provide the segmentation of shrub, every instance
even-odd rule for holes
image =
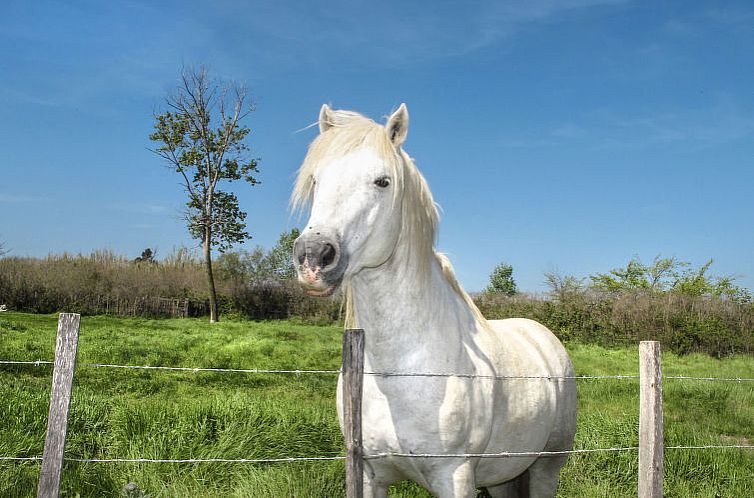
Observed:
[[[207,313],[206,276],[200,262],[187,250],[179,249],[160,262],[128,259],[108,251],[98,251],[87,256],[66,254],[41,258],[8,257],[0,259],[0,303],[5,304],[12,310],[36,313],[76,312],[88,315],[101,314],[160,316],[201,316]],[[217,285],[219,308],[224,315],[259,320],[298,317],[305,321],[320,323],[333,323],[339,320],[340,303],[335,301],[310,298],[290,280],[276,279],[258,271],[259,262],[265,259],[258,248],[254,252],[227,253],[218,259]]]
[[[690,295],[674,291],[658,292],[638,290],[615,293],[597,292],[582,285],[580,281],[551,276],[556,285],[552,297],[483,293],[474,297],[476,304],[487,318],[528,317],[545,324],[563,340],[614,346],[634,344],[641,340],[660,340],[667,349],[680,354],[702,352],[718,357],[754,351],[754,304],[732,298]],[[207,313],[205,275],[199,261],[187,250],[180,249],[158,263],[134,261],[107,251],[98,251],[87,256],[66,254],[44,258],[0,257],[0,302],[12,310],[42,313],[63,311],[96,314],[164,316],[200,316]],[[307,323],[330,324],[340,322],[341,308],[339,300],[309,298],[292,280],[258,271],[265,257],[260,249],[251,253],[244,252],[218,259],[217,285],[220,308],[224,315],[257,320],[297,318]]]
[[[485,294],[475,295],[475,301],[482,312],[489,319],[516,317],[527,317],[543,323],[563,340],[612,346],[635,344],[642,340],[658,340],[668,349],[679,354],[702,352],[718,357],[741,353],[751,354],[754,350],[754,306],[718,298],[699,296],[690,296],[672,292],[662,294],[639,292],[622,293],[613,296],[582,291],[565,294],[558,299],[546,299],[541,297],[520,295],[513,297]]]

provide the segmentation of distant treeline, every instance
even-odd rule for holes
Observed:
[[[602,289],[580,285],[570,277],[558,279],[550,275],[552,292],[546,296],[508,295],[486,292],[473,297],[487,318],[528,317],[544,323],[564,340],[607,345],[625,345],[648,339],[660,340],[665,348],[678,353],[704,352],[718,357],[736,353],[754,353],[754,306],[749,299],[734,299],[727,295],[693,294],[672,288],[646,288],[642,285],[624,289]],[[160,317],[202,316],[207,313],[206,275],[200,261],[189,250],[179,249],[158,262],[151,252],[133,260],[104,250],[87,255],[52,255],[45,258],[4,257],[0,259],[0,302],[12,310],[38,313],[69,312]],[[268,252],[259,249],[221,254],[216,260],[215,271],[222,316],[255,319],[283,319],[294,318],[313,323],[337,323],[341,318],[340,303],[334,300],[309,298],[295,283],[286,251],[277,246]]]

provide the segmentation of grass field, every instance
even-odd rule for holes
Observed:
[[[211,327],[202,320],[159,320],[83,317],[66,455],[81,458],[269,458],[342,455],[342,441],[334,411],[335,375],[205,373],[107,369],[82,366],[87,363],[232,368],[289,369],[338,369],[340,361],[340,330],[336,327],[318,327],[289,322],[252,322],[226,321]],[[101,497],[343,497],[344,467],[342,461],[262,464],[216,463],[184,464],[144,463],[65,463],[62,496]],[[666,445],[754,444],[754,383],[664,380]],[[0,456],[36,456],[42,453],[48,406],[51,366],[0,366]],[[754,450],[704,450],[667,450],[665,465],[665,495],[671,497],[738,497],[754,495]],[[630,447],[638,444],[638,382],[634,380],[579,380],[578,448]],[[574,454],[564,468],[558,497],[628,497],[637,495],[637,452]],[[0,314],[0,360],[51,360],[54,352],[56,315]],[[754,378],[754,358],[742,356],[719,360],[699,355],[682,356],[663,354],[664,375],[678,375]],[[568,344],[578,374],[637,374],[638,360],[636,348],[614,349]],[[35,497],[39,463],[0,462],[0,497]],[[408,482],[392,489],[391,497],[424,497],[429,495]],[[125,484],[134,482],[138,489],[125,493]]]

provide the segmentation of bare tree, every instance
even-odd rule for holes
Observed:
[[[221,183],[242,180],[252,185],[259,183],[253,174],[258,172],[257,159],[249,157],[249,148],[244,142],[251,129],[240,124],[253,110],[246,88],[237,84],[226,85],[208,77],[207,69],[202,68],[183,70],[179,87],[166,100],[168,111],[155,116],[155,130],[148,138],[160,144],[153,152],[165,159],[171,169],[180,175],[188,197],[186,215],[187,227],[191,236],[201,241],[210,297],[210,322],[218,321],[217,302],[212,265],[212,251],[214,247],[222,253],[236,243],[241,243],[250,238],[245,223],[246,213],[240,210],[236,194],[220,189]]]

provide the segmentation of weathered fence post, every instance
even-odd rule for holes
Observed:
[[[656,341],[641,341],[639,347],[640,391],[639,450],[638,498],[661,498],[663,494],[663,479],[664,437],[662,394],[662,380],[660,343]]]
[[[57,498],[59,494],[66,434],[77,348],[80,320],[80,314],[61,313],[59,317],[49,410],[47,431],[37,494],[37,498]]]
[[[363,460],[361,407],[362,401],[364,362],[364,329],[346,329],[343,336],[343,358],[342,375],[344,430],[346,450],[346,498],[363,498]]]

